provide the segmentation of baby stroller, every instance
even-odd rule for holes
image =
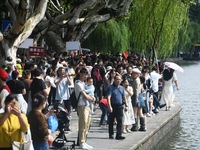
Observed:
[[[69,125],[69,121],[70,121],[68,117],[68,112],[61,106],[62,102],[55,102],[55,104],[53,106],[54,110],[58,111],[57,112],[56,114],[58,121],[58,129],[60,133],[58,135],[55,139],[52,144],[55,150],[56,149],[67,150],[71,150],[75,149],[75,141],[73,140],[67,140],[67,139],[65,135],[64,128],[67,126],[65,125]]]

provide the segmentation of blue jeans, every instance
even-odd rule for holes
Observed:
[[[104,103],[99,103],[99,106],[102,112],[100,123],[100,125],[102,125],[104,121],[106,114],[107,116],[107,125],[109,121],[109,118],[108,107],[103,104]]]
[[[45,142],[36,143],[38,142],[33,142],[33,146],[35,150],[49,150],[49,146],[47,141],[43,141]]]
[[[149,102],[150,92],[147,91],[146,94],[146,107],[148,113],[149,111]]]

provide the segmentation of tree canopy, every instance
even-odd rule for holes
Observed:
[[[66,41],[79,41],[81,42],[88,37],[88,36],[96,27],[100,23],[105,22],[111,19],[126,15],[129,11],[130,5],[131,7],[132,0],[74,0],[76,1],[68,0],[5,0],[1,2],[1,8],[6,8],[1,10],[7,13],[9,17],[13,22],[13,27],[5,37],[0,31],[0,50],[1,58],[6,58],[10,56],[14,59],[16,56],[17,49],[19,46],[26,38],[31,37],[35,39],[35,43],[40,45],[44,43],[43,40],[50,47],[48,48],[57,51],[66,51]]]
[[[173,49],[179,40],[179,31],[187,30],[188,20],[188,14],[187,16],[190,1],[185,1],[179,0],[175,1],[171,0],[151,0],[153,1],[146,0],[142,1],[138,0],[133,0],[133,6],[130,11],[128,16],[126,18],[120,19],[111,20],[103,24],[100,24],[97,28],[89,37],[84,43],[84,46],[88,46],[89,48],[97,50],[101,50],[104,52],[115,50],[116,51],[125,51],[131,49],[135,52],[150,54],[155,54],[154,50],[156,49],[159,57],[163,58],[168,56],[172,54]],[[106,35],[102,37],[100,35]],[[108,35],[111,34],[111,37]]]

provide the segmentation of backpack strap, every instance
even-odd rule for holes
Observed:
[[[81,95],[81,91],[78,96],[77,102],[78,101],[79,101]],[[75,83],[81,82],[80,81],[80,80],[76,80]],[[76,96],[76,95],[75,94],[75,96]]]

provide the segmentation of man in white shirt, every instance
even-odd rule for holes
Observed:
[[[160,105],[158,98],[159,84],[159,79],[163,78],[162,77],[159,73],[156,72],[157,69],[155,65],[152,69],[152,73],[151,71],[150,75],[151,89],[153,93],[154,101],[153,99],[153,104],[155,108],[154,111],[154,113],[158,113],[158,112],[157,108],[161,106]]]

